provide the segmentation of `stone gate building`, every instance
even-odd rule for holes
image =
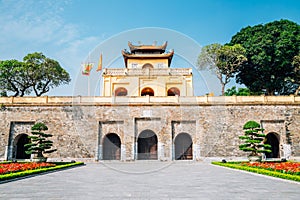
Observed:
[[[24,144],[28,142],[31,126],[38,121],[44,122],[53,136],[54,146],[59,150],[48,156],[55,159],[120,160],[124,161],[139,160],[160,160],[164,161],[177,160],[200,160],[206,157],[243,157],[248,155],[238,149],[240,141],[237,137],[243,134],[242,126],[249,120],[260,122],[267,135],[266,143],[271,144],[273,153],[265,155],[270,158],[294,158],[300,156],[300,96],[233,96],[227,97],[193,96],[193,84],[192,69],[169,68],[174,51],[166,51],[166,43],[161,46],[146,45],[136,46],[129,43],[130,51],[122,51],[126,67],[122,69],[103,69],[103,84],[102,96],[92,97],[7,97],[0,97],[0,160],[23,159],[31,158],[24,153]]]

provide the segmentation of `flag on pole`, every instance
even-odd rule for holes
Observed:
[[[98,64],[98,67],[96,71],[97,71],[97,72],[102,70],[102,54],[101,52]]]
[[[85,63],[83,64],[82,75],[84,75],[89,76],[90,74],[90,72],[93,67],[93,63]]]

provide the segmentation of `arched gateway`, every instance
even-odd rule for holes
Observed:
[[[279,138],[278,134],[274,133],[268,133],[266,137],[266,141],[265,144],[267,144],[271,145],[271,150],[273,151],[269,153],[265,153],[267,159],[268,158],[279,158],[280,154],[279,156]]]
[[[192,144],[193,145],[192,139],[190,135],[186,133],[180,133],[180,134],[176,136],[174,144],[175,146],[175,160],[192,160],[193,158]]]
[[[149,130],[145,130],[140,133],[140,134],[137,141],[138,145],[138,155],[137,159],[140,160],[156,160],[158,159],[157,152],[157,144],[158,140],[156,135],[153,131]]]
[[[121,156],[120,157],[121,147],[121,143],[120,139],[118,135],[114,133],[110,133],[105,136],[104,135],[103,144],[103,160],[120,160]]]
[[[14,145],[15,159],[30,159],[30,154],[27,154],[25,153],[26,149],[24,145],[28,143],[29,143],[29,139],[27,134],[21,134],[17,136],[16,137],[14,141]]]

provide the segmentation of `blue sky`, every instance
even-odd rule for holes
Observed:
[[[224,43],[229,42],[232,36],[245,26],[265,23],[281,19],[288,19],[300,24],[300,0],[250,0],[246,1],[234,0],[153,0],[149,1],[133,0],[62,0],[0,0],[0,60],[13,59],[21,60],[27,54],[33,52],[42,52],[47,56],[56,60],[70,73],[73,80],[69,86],[60,87],[51,91],[48,95],[72,95],[75,80],[80,70],[80,63],[84,61],[89,53],[100,44],[113,36],[125,31],[145,27],[159,27],[173,30],[189,36],[202,46],[213,43]]]

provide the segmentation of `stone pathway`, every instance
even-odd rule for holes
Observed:
[[[0,199],[82,199],[86,200],[93,199],[214,199],[273,199],[300,199],[300,184],[294,182],[273,178],[267,177],[211,165],[204,162],[156,162],[137,161],[135,162],[115,162],[93,163],[71,169],[41,175],[2,184],[0,184]]]

